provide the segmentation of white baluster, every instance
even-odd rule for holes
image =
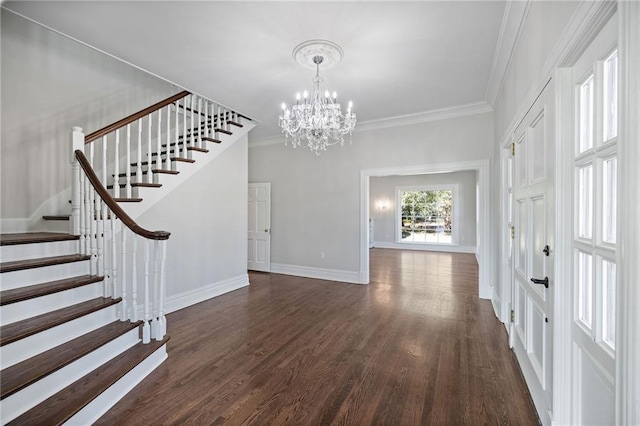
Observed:
[[[198,120],[196,142],[198,147],[202,148],[202,131],[203,133],[202,124],[202,117],[203,113],[202,106],[202,98],[198,96],[198,103],[197,112]]]
[[[143,182],[142,175],[142,119],[141,117],[137,122],[138,137],[137,140],[137,155],[136,178],[136,182],[140,183]]]
[[[183,118],[182,122],[183,126],[182,136],[183,148],[183,152],[186,157],[187,141],[187,98],[190,98],[190,95],[187,95],[183,100],[183,115],[182,113]]]
[[[120,321],[127,321],[128,298],[127,289],[127,276],[126,272],[127,258],[127,240],[126,236],[128,232],[128,230],[122,223],[120,233],[121,231],[121,252],[120,275],[121,295],[122,300],[121,302]]]
[[[178,151],[182,148],[180,148],[179,139],[179,100],[177,100],[174,105],[175,107],[175,140],[174,140],[176,148],[176,153],[179,153],[178,157],[183,155]]]
[[[157,336],[156,335],[156,340],[162,340],[166,334],[166,318],[164,314],[165,286],[165,274],[166,252],[166,240],[162,240],[158,243],[160,243],[161,249],[160,272],[160,284],[158,302],[158,324],[159,332]]]
[[[138,322],[137,287],[137,280],[138,276],[137,267],[137,242],[138,238],[136,234],[132,232],[133,246],[132,261],[131,302],[131,311],[130,318],[132,322]]]
[[[147,140],[148,144],[147,161],[147,183],[153,183],[152,163],[153,159],[152,152],[152,118],[153,114],[149,114],[147,117]]]
[[[86,240],[87,236],[86,227],[86,216],[85,211],[86,207],[85,200],[85,184],[86,176],[83,170],[80,173],[79,184],[80,190],[79,196],[80,200],[79,219],[79,227],[80,237],[79,241],[80,249],[80,253],[84,255],[86,254]]]
[[[126,198],[132,198],[131,175],[131,131],[130,124],[127,124],[126,129],[126,152],[125,159],[126,157],[125,172],[125,188]]]
[[[158,122],[157,123],[157,133],[156,142],[157,152],[156,150],[157,156],[157,163],[158,169],[164,169],[163,164],[162,154],[161,139],[161,127],[162,117],[161,110],[158,110],[157,117]],[[168,159],[168,152],[167,154],[167,161]]]
[[[120,179],[119,175],[120,171],[119,164],[119,145],[120,141],[119,134],[119,128],[115,132],[115,141],[114,174],[114,182],[113,186],[114,190],[114,198],[120,197]]]
[[[99,213],[97,206],[96,193],[87,178],[89,197],[89,225],[90,257],[90,274],[97,274],[97,222],[96,217]]]
[[[97,269],[96,275],[105,277],[104,283],[106,284],[104,245],[105,238],[104,237],[104,207],[105,205],[100,197],[96,196],[97,233],[96,237],[97,241]],[[108,297],[107,289],[103,284],[103,297]]]
[[[111,218],[110,223],[111,221],[111,271],[112,297],[116,299],[118,292],[118,279],[117,256],[116,227],[116,218],[112,211],[110,212]]]
[[[71,138],[71,153],[70,162],[72,166],[72,211],[70,219],[70,232],[74,235],[80,235],[81,199],[81,175],[80,166],[76,157],[75,150],[84,150],[84,135],[81,127],[73,127]]]
[[[102,137],[102,148],[103,152],[102,157],[102,181],[101,179],[102,184],[106,186],[107,184],[107,153],[108,139],[107,135],[106,135]]]
[[[108,238],[107,237],[109,230],[110,221],[112,216],[111,212],[107,209],[107,205],[103,201],[102,206],[102,211],[101,215],[103,222],[103,229],[104,235],[103,242],[104,264],[104,297],[116,297],[112,292],[111,281],[112,283],[112,276],[110,266],[112,262],[110,258],[107,243]],[[111,240],[113,240],[114,236],[110,235]]]
[[[172,148],[170,137],[171,124],[170,105],[167,105],[166,110],[166,148],[167,152],[166,169],[170,169],[170,165],[169,152],[171,149],[175,149],[175,156],[179,156],[178,153],[178,149],[177,144]]]
[[[89,145],[89,156],[88,160],[90,165],[93,170],[94,168],[94,151],[95,143],[93,142],[92,141]]]
[[[150,342],[151,336],[150,324],[151,316],[150,306],[149,281],[149,240],[145,238],[144,243],[144,292],[143,296],[144,300],[144,305],[142,335],[142,340],[145,344]]]
[[[189,142],[189,146],[193,147],[194,145],[195,147],[195,125],[196,125],[194,116],[195,102],[195,95],[191,95],[191,100],[190,105],[191,109],[190,113],[191,127]]]
[[[154,278],[152,295],[153,305],[153,318],[151,326],[151,337],[155,340],[160,340],[159,335],[160,337],[161,332],[159,318],[160,273],[160,258],[161,252],[158,240],[154,240],[154,250],[155,254],[154,265]]]

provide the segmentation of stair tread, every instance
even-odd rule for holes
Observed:
[[[55,265],[80,261],[89,260],[91,256],[76,254],[66,255],[31,259],[14,261],[0,263],[0,273],[22,270]]]
[[[70,215],[45,215],[41,218],[43,218],[43,220],[55,220],[66,221],[70,220]]]
[[[131,184],[132,187],[151,187],[158,188],[162,186],[162,184],[156,183],[136,182]],[[113,189],[115,185],[109,185],[105,188],[109,189]],[[126,188],[126,184],[120,184],[119,187],[122,188]]]
[[[233,125],[237,127],[241,127],[240,128],[244,127],[243,125],[237,122],[231,120],[227,120],[227,123],[231,125]]]
[[[0,306],[6,305],[67,290],[79,287],[96,282],[102,281],[104,277],[93,275],[83,275],[74,277],[53,281],[43,283],[4,291],[0,292]]]
[[[75,361],[142,324],[142,320],[134,323],[128,321],[124,322],[118,320],[99,328],[95,330],[28,359],[24,361],[2,370],[2,380],[0,384],[0,399],[3,399]]]
[[[114,201],[119,202],[141,202],[142,200],[142,198],[122,198],[118,197],[120,198],[114,198]]]
[[[222,141],[218,139],[207,137],[203,137],[202,140],[203,140],[220,144]]]
[[[0,246],[37,243],[61,241],[78,240],[79,236],[64,233],[46,232],[32,232],[28,233],[0,234]]]
[[[184,162],[189,163],[195,163],[196,161],[197,160],[181,157],[172,157],[171,160],[172,161]]]
[[[154,169],[153,168],[152,173],[171,174],[175,175],[179,174],[179,171],[162,169]]]
[[[81,409],[92,401],[108,388],[152,354],[169,340],[169,335],[161,341],[153,341],[148,344],[139,343],[106,363],[20,416],[7,424],[14,425],[56,425],[61,424],[68,420]]]
[[[223,133],[228,135],[232,135],[233,134],[232,132],[225,129],[219,128],[214,128],[214,131],[217,132]]]
[[[118,303],[121,301],[121,298],[112,299],[99,297],[94,299],[40,315],[6,325],[0,327],[0,346],[3,346],[72,320]]]
[[[210,152],[209,151],[208,149],[197,147],[188,147],[187,150],[190,151],[196,151],[206,153]],[[205,139],[204,137],[203,139]]]

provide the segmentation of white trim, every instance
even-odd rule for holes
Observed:
[[[311,278],[349,283],[358,284],[362,284],[358,272],[354,271],[350,271],[329,269],[303,266],[282,264],[276,263],[271,263],[271,273],[290,275]]]
[[[224,294],[241,288],[249,285],[249,279],[248,274],[243,274],[238,276],[219,281],[202,287],[177,294],[166,298],[165,307],[165,312],[170,313],[193,305]]]
[[[360,211],[360,270],[359,275],[361,283],[365,284],[369,283],[369,250],[368,246],[369,224],[369,194],[370,176],[408,175],[449,172],[453,171],[474,170],[478,171],[478,184],[480,196],[476,206],[479,218],[478,231],[480,238],[477,249],[479,269],[479,298],[490,299],[493,292],[491,284],[494,280],[490,249],[493,245],[493,236],[491,232],[489,209],[491,205],[490,191],[491,187],[490,172],[490,159],[483,160],[458,162],[372,169],[363,169],[360,173],[360,198],[361,202]]]
[[[556,425],[572,424],[573,391],[572,386],[572,341],[571,332],[573,321],[572,276],[573,254],[572,250],[573,232],[573,189],[572,185],[573,175],[573,126],[574,94],[573,74],[571,68],[562,68],[555,71],[556,126],[555,163],[555,186],[556,190],[555,203],[556,208],[554,261],[555,271],[554,282],[563,284],[554,286],[553,339],[553,374],[552,383],[554,408],[552,423]],[[562,144],[561,141],[570,141]]]
[[[640,424],[640,333],[640,317],[637,312],[640,305],[640,287],[637,280],[640,275],[640,264],[637,260],[640,252],[640,228],[638,220],[640,216],[640,167],[640,120],[640,83],[638,79],[640,70],[640,3],[635,1],[622,1],[618,3],[619,9],[619,114],[618,123],[619,199],[624,203],[618,210],[618,247],[617,260],[618,274],[616,347],[616,424],[623,424],[627,425]]]
[[[412,114],[384,118],[359,122],[356,126],[354,133],[365,131],[377,130],[410,125],[442,120],[491,112],[495,111],[486,101],[483,101],[459,105],[440,108]],[[274,145],[284,143],[285,139],[284,135],[278,135],[251,140],[250,139],[249,148]]]
[[[520,1],[507,0],[504,12],[491,70],[486,91],[485,98],[490,105],[494,105],[502,90],[504,79],[511,64],[513,53],[520,37],[522,27],[526,19],[530,4],[530,0]]]
[[[44,201],[28,218],[0,218],[0,233],[16,233],[42,231],[50,230],[51,226],[42,218],[45,215],[67,214],[71,212],[70,205],[67,201],[71,199],[71,189],[70,187]]]
[[[478,257],[476,251],[476,247],[472,246],[464,246],[444,244],[433,244],[411,243],[380,242],[375,242],[374,248],[394,249],[405,250],[431,251],[438,252],[464,253],[475,254],[478,261]]]

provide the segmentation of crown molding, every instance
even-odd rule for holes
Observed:
[[[488,82],[485,98],[489,104],[493,106],[498,98],[502,89],[504,83],[504,79],[511,63],[512,57],[520,36],[522,27],[526,19],[530,4],[530,0],[522,1],[509,0],[506,4],[497,43],[492,66]]]

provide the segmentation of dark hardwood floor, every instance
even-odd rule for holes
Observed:
[[[250,286],[168,315],[169,359],[97,422],[102,425],[220,424],[291,425],[339,424],[344,425],[436,425],[481,424],[536,425],[538,420],[503,327],[495,317],[489,301],[477,299],[477,265],[474,255],[376,249],[371,249],[371,284],[366,286],[272,274],[250,273]]]

